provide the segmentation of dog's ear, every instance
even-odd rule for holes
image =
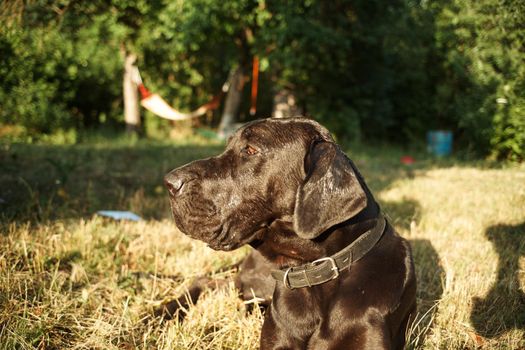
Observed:
[[[311,146],[305,158],[305,166],[306,178],[297,191],[294,212],[294,229],[297,235],[306,239],[313,239],[331,227],[349,219],[357,214],[367,206],[367,196],[358,179],[351,162],[335,143],[328,141],[316,141]]]

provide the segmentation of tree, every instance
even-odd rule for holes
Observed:
[[[140,131],[141,124],[140,115],[139,104],[138,87],[134,79],[136,72],[136,68],[135,63],[137,58],[135,54],[127,52],[123,48],[122,53],[124,60],[123,89],[124,111],[124,118],[126,125],[126,130],[132,133],[136,133]]]

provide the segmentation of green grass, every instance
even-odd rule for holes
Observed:
[[[224,279],[233,273],[223,269],[238,261],[248,252],[247,247],[231,253],[215,252],[178,232],[171,220],[161,178],[167,171],[188,161],[218,153],[223,146],[196,139],[185,143],[119,139],[115,141],[93,138],[84,143],[73,145],[25,144],[1,144],[0,152],[0,349],[257,349],[262,316],[259,312],[248,313],[232,287],[206,292],[199,304],[189,308],[185,322],[161,322],[148,316],[153,307],[184,292],[194,278],[204,273]],[[411,168],[399,163],[402,150],[386,147],[348,147],[348,153],[355,161],[394,225],[412,244],[418,277],[418,296],[419,312],[416,323],[409,333],[409,349],[518,349],[525,347],[525,171],[523,166],[433,159],[420,152],[415,152],[416,162]],[[93,215],[101,209],[131,210],[145,218],[139,222],[116,222]]]

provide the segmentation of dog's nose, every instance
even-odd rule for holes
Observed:
[[[180,192],[183,187],[185,182],[186,182],[184,176],[183,176],[177,172],[173,171],[175,172],[171,172],[164,177],[164,182],[170,193],[170,194],[175,195]]]

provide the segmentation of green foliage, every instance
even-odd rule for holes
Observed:
[[[88,26],[72,31],[66,30],[65,24],[53,26],[42,26],[38,23],[31,23],[32,12],[28,12],[26,24],[16,23],[0,31],[0,79],[2,86],[0,90],[0,99],[3,107],[0,111],[0,118],[9,123],[18,123],[38,133],[49,133],[58,129],[79,128],[98,124],[104,118],[116,117],[115,103],[120,93],[121,65],[114,33],[109,34],[112,19],[109,14],[97,18]]]
[[[304,1],[246,0],[222,1],[213,0],[159,1],[155,2],[123,0],[80,2],[69,0],[34,1],[17,10],[16,5],[0,5],[0,64],[0,116],[3,122],[20,124],[39,133],[51,133],[59,129],[81,129],[106,123],[114,125],[121,121],[122,49],[135,52],[147,86],[164,97],[174,108],[191,111],[219,92],[230,71],[240,64],[248,71],[253,54],[261,59],[259,118],[268,116],[273,94],[283,88],[293,90],[306,113],[327,125],[342,139],[362,139],[421,144],[429,129],[449,129],[453,131],[457,149],[472,154],[520,161],[524,159],[525,53],[525,4],[519,0],[444,0],[439,2],[407,0],[364,0]],[[246,91],[241,113],[247,115],[248,95]],[[169,126],[163,121],[145,124],[165,127]]]
[[[436,42],[437,52],[443,74],[437,81],[438,85],[437,92],[436,109],[446,114],[461,137],[460,141],[471,150],[481,154],[492,152],[495,157],[519,160],[524,158],[525,146],[524,120],[525,88],[525,5],[518,1],[503,1],[487,0],[475,2],[463,0],[454,0],[442,9],[436,19]]]
[[[49,81],[48,73],[54,69],[53,65],[57,60],[51,60],[46,64],[53,52],[47,49],[46,45],[38,45],[37,39],[44,41],[47,39],[41,36],[39,32],[35,31],[33,36],[25,35],[19,31],[11,30],[0,38],[0,77],[3,87],[0,91],[0,101],[2,101],[2,109],[0,109],[0,117],[5,121],[13,123],[20,123],[28,127],[43,131],[49,131],[63,122],[65,107],[63,101],[53,98],[57,95],[58,81]]]
[[[166,97],[173,106],[185,110],[191,109],[206,102],[215,94],[219,92],[233,66],[239,64],[239,55],[248,59],[248,54],[240,52],[247,48],[235,39],[242,36],[245,23],[244,18],[250,14],[247,1],[234,1],[196,0],[194,1],[179,1],[169,2],[151,20],[139,41],[143,51],[141,66],[147,82],[155,91]]]

